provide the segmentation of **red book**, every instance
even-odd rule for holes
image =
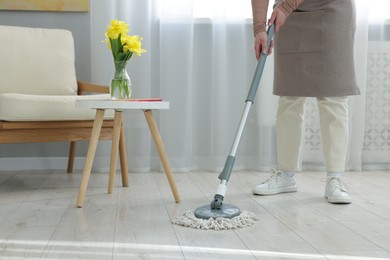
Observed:
[[[129,99],[125,101],[138,102],[158,102],[164,100],[161,98],[143,98],[139,99]]]

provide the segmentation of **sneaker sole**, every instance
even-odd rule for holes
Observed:
[[[295,192],[297,191],[297,186],[291,186],[293,187],[289,187],[277,189],[265,191],[261,191],[254,189],[252,189],[252,193],[256,195],[274,195],[282,193],[286,193]]]
[[[330,197],[325,197],[328,201],[329,203],[336,204],[348,204],[352,203],[352,199],[350,198],[340,197],[328,198]]]

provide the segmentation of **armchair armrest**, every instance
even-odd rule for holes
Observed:
[[[86,92],[99,93],[109,93],[109,87],[107,86],[92,84],[83,82],[78,80],[77,82],[78,86],[78,90],[77,91],[78,95],[82,95]]]

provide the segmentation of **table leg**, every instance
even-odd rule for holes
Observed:
[[[94,119],[93,127],[86,158],[84,169],[80,186],[80,188],[77,200],[77,207],[81,208],[83,205],[85,195],[90,175],[94,158],[95,156],[97,145],[99,138],[101,130],[104,117],[104,110],[98,109],[96,112],[95,121]]]
[[[122,122],[123,120],[123,112],[121,111],[115,110],[114,123],[114,129],[112,143],[111,155],[110,166],[109,180],[108,189],[108,193],[112,193],[114,188],[114,184],[116,172],[116,166],[118,153],[120,136]]]
[[[176,203],[180,202],[180,198],[171,170],[164,146],[154,118],[151,110],[145,110],[144,113],[147,122],[157,150],[158,152],[169,183],[171,189]]]
[[[126,149],[125,137],[124,128],[124,123],[122,118],[122,121],[120,135],[119,148],[120,162],[121,166],[122,182],[123,187],[127,187],[129,186],[128,179],[128,167]]]

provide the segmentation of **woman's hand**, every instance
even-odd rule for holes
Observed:
[[[269,27],[270,26],[275,23],[275,33],[278,33],[280,29],[284,24],[285,23],[288,16],[277,6],[274,9],[268,22]],[[267,33],[265,32],[261,32],[256,35],[255,40],[254,47],[256,55],[256,57],[257,61],[260,57],[260,54],[263,53],[263,54],[267,54],[266,48],[267,40]],[[268,55],[270,55],[271,54],[273,49],[274,43],[272,40],[268,51]]]
[[[267,33],[265,32],[261,32],[257,34],[255,38],[254,48],[257,61],[260,57],[261,53],[266,54],[267,54],[267,38]],[[268,54],[269,56],[272,52],[273,46],[273,42],[272,40],[270,46],[268,50]]]
[[[273,9],[273,11],[269,20],[268,19],[268,24],[269,26],[273,24],[275,24],[275,33],[278,33],[280,29],[281,25],[282,27],[286,21],[287,17],[288,17],[282,10],[277,7]]]

